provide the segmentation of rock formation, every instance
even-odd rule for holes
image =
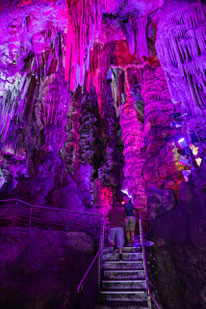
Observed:
[[[155,289],[166,286],[166,297],[159,290],[159,300],[164,308],[205,308],[205,284],[201,271],[204,267],[205,238],[206,134],[205,110],[206,94],[205,87],[206,11],[204,1],[194,0],[158,0],[154,1],[84,0],[27,0],[13,1],[5,0],[0,3],[1,26],[0,33],[0,198],[18,197],[28,202],[46,207],[65,208],[69,210],[94,212],[106,215],[113,204],[122,200],[122,190],[130,195],[136,208],[149,218],[150,228],[147,235],[155,243],[149,254],[158,259],[150,269],[150,277]],[[187,282],[190,266],[194,274]],[[193,288],[198,295],[191,296]],[[174,293],[174,302],[168,297]],[[196,262],[202,263],[199,271]],[[157,266],[157,275],[152,269]]]
[[[205,129],[204,111],[205,99],[205,90],[204,92],[205,76],[204,72],[205,68],[206,47],[205,44],[205,5],[200,2],[197,3],[188,1],[168,1],[164,6],[160,21],[158,24],[156,47],[158,56],[165,72],[173,103],[182,102],[182,113],[185,125],[187,129],[187,134],[189,135],[193,132],[198,132],[201,136],[201,131]],[[176,8],[178,4],[178,13]]]

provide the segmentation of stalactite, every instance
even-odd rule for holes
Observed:
[[[158,26],[157,38],[156,45],[157,53],[163,68],[165,70],[168,84],[172,98],[173,103],[182,102],[182,112],[185,116],[186,129],[189,134],[193,131],[204,130],[206,126],[205,119],[205,110],[206,94],[203,90],[206,82],[205,76],[206,50],[205,20],[206,22],[205,14],[206,8],[204,4],[196,3],[191,4],[188,0],[180,4],[176,1],[171,1],[163,9]],[[178,12],[175,8],[179,5]]]
[[[131,54],[137,56],[135,57],[139,58],[143,56],[148,56],[148,50],[146,34],[146,30],[148,19],[148,15],[137,18],[134,18],[130,16],[129,17],[129,21],[124,24],[123,25],[123,30],[125,33],[128,43]]]
[[[82,102],[81,112],[80,125],[79,131],[80,135],[79,145],[80,147],[80,155],[81,161],[83,164],[87,162],[92,166],[93,164],[95,152],[95,144],[96,134],[95,132],[97,128],[98,119],[99,117],[97,101],[97,97],[95,92],[90,92],[89,94],[85,96]]]
[[[46,159],[46,153],[51,156],[51,151],[54,161],[65,139],[65,133],[64,129],[66,121],[66,116],[69,108],[70,100],[70,94],[68,93],[67,84],[64,80],[63,55],[61,48],[64,48],[64,35],[52,26],[47,29],[48,31],[46,41],[50,48],[37,54],[30,53],[24,61],[21,58],[22,64],[22,77],[15,86],[15,90],[10,91],[4,96],[8,102],[2,106],[1,122],[1,137],[5,155],[9,152],[13,159],[23,157],[29,160],[29,164],[23,163],[29,169],[26,173],[33,175],[37,173],[40,162],[39,157],[43,151]],[[37,152],[36,156],[33,154]],[[49,152],[45,149],[48,148]]]
[[[80,170],[81,177],[77,177],[82,179],[81,181],[77,180],[81,189],[82,195],[82,200],[89,205],[94,204],[94,182],[97,177],[98,169],[101,163],[101,153],[103,146],[104,142],[102,142],[101,129],[101,123],[99,114],[99,110],[97,101],[97,97],[94,87],[93,90],[83,96],[81,107],[81,112],[79,132],[80,135],[79,140],[79,155],[81,167]]]
[[[99,178],[102,184],[112,189],[113,195],[115,201],[119,199],[120,193],[120,182],[122,171],[122,167],[121,156],[122,156],[117,134],[118,123],[118,119],[115,111],[111,88],[111,79],[108,79],[104,84],[104,97],[105,105],[104,118],[106,130],[107,138],[105,153],[105,157],[102,166],[99,168],[98,173]]]
[[[66,166],[72,176],[75,172],[79,166],[79,140],[80,136],[79,131],[80,122],[79,122],[81,115],[81,106],[82,96],[81,92],[77,92],[73,94],[69,110],[67,117],[67,122],[65,128],[66,133],[67,131],[67,137],[65,142],[61,150],[61,156],[66,165]]]
[[[125,79],[124,86],[126,98],[125,102],[123,102],[122,107],[120,113],[120,123],[122,130],[122,140],[124,144],[124,148],[123,152],[124,158],[124,167],[123,169],[125,178],[123,184],[123,189],[126,190],[132,196],[135,207],[142,210],[146,210],[146,205],[145,184],[141,174],[144,162],[143,148],[144,144],[144,129],[142,123],[138,120],[137,116],[137,112],[135,106],[134,101],[131,95],[128,73],[127,69],[124,69],[124,75]]]
[[[65,74],[66,80],[70,82],[70,88],[73,92],[77,87],[79,85],[83,86],[86,70],[88,70],[90,65],[90,50],[93,50],[94,41],[99,35],[101,31],[102,15],[104,11],[110,11],[114,4],[114,0],[109,1],[107,0],[102,0],[98,1],[94,0],[91,1],[87,0],[81,0],[74,4],[70,2],[68,6],[69,12],[69,17],[67,31],[66,61],[65,66]]]
[[[122,174],[123,163],[122,146],[121,137],[118,135],[121,135],[121,129],[119,125],[119,121],[116,115],[113,100],[111,88],[112,77],[108,74],[107,80],[105,80],[103,85],[104,117],[102,121],[101,142],[100,140],[99,146],[101,150],[101,160],[99,163],[97,174],[98,178],[95,179],[94,186],[94,195],[96,203],[96,207],[98,208],[100,213],[106,215],[114,202],[120,200],[121,195],[120,188],[121,190]]]

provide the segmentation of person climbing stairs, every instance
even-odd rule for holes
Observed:
[[[119,253],[113,254],[111,247],[105,247],[103,250],[103,264],[100,297],[101,302],[99,306],[96,307],[96,309],[113,309],[111,308],[120,309],[144,309],[148,308],[147,298],[146,283],[145,274],[143,264],[143,255],[141,251],[141,247],[140,244],[135,247],[124,247],[122,256],[122,260],[119,260]]]

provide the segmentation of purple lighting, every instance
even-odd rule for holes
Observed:
[[[97,281],[97,289],[89,290],[96,285],[83,284],[83,289],[93,298],[93,292],[104,286],[101,296],[105,301],[105,306],[118,308],[120,302],[126,302],[125,308],[133,307],[149,308],[143,280],[145,273],[141,268],[148,265],[148,276],[151,290],[160,308],[183,309],[206,308],[206,286],[204,273],[206,262],[206,53],[206,6],[203,0],[0,0],[0,201],[0,234],[0,309],[32,308],[85,309],[101,308],[103,304],[94,304],[81,308],[76,291],[76,286],[96,254],[92,269],[94,273],[89,278]],[[130,218],[131,232],[136,234],[134,245],[145,239],[145,255],[140,248],[129,248],[130,240],[123,252],[123,261],[117,261],[117,255],[111,253],[111,249],[99,250],[104,243],[106,247],[109,221],[101,230],[105,237],[100,237],[100,218],[103,225],[113,206],[118,205],[125,194],[132,199],[132,204],[136,210]],[[143,219],[143,236],[139,237],[138,216]],[[97,273],[105,277],[101,285]],[[102,251],[107,255],[108,261],[102,257]],[[105,269],[99,269],[102,259]],[[151,247],[147,246],[150,240],[154,243]],[[142,264],[142,256],[148,260]],[[107,300],[109,288],[111,292]]]

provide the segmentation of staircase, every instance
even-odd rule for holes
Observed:
[[[119,253],[112,254],[112,248],[107,247],[103,249],[103,271],[101,283],[101,305],[97,306],[96,309],[141,309],[148,309],[147,296],[145,274],[143,266],[143,256],[141,250],[140,244],[136,242],[135,247],[125,247],[123,250],[123,260],[119,261]]]

